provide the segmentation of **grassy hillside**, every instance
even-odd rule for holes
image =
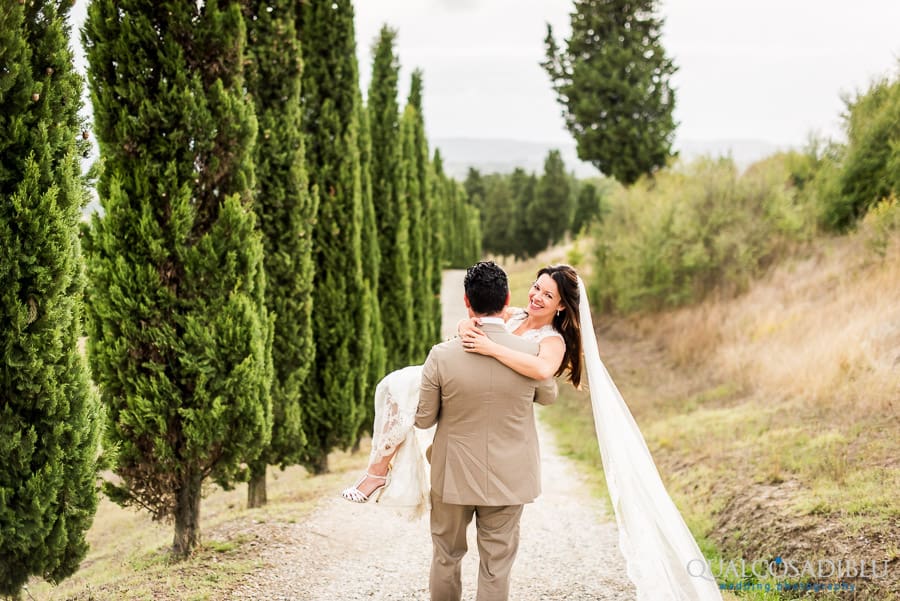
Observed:
[[[601,355],[637,419],[671,494],[705,550],[725,560],[791,558],[796,562],[840,559],[873,562],[887,577],[869,581],[845,579],[857,588],[857,599],[896,599],[900,585],[900,314],[900,231],[887,234],[864,225],[858,234],[840,238],[822,238],[774,266],[737,298],[711,299],[686,308],[615,318],[595,312]],[[562,447],[597,476],[601,471],[587,397],[566,387],[559,404],[542,413],[562,437]],[[517,299],[541,262],[579,261],[581,253],[570,249],[548,254],[531,263],[510,266]],[[788,599],[772,594],[744,593],[742,599]]]

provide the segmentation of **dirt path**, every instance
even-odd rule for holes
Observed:
[[[424,601],[428,599],[428,574],[431,555],[431,545],[427,517],[413,523],[396,516],[389,510],[369,504],[355,505],[342,500],[337,490],[331,497],[323,499],[303,523],[266,523],[269,538],[258,554],[264,568],[251,574],[228,597],[234,599],[325,601],[381,600]],[[517,601],[594,600],[623,600],[635,598],[618,550],[616,526],[601,502],[591,497],[569,461],[558,454],[551,435],[539,422],[542,457],[543,495],[525,508],[521,530],[521,544],[512,576],[511,598]],[[445,334],[451,334],[462,313],[462,271],[445,272],[443,292]],[[473,600],[478,569],[474,525],[469,530],[469,551],[463,563],[463,600]]]

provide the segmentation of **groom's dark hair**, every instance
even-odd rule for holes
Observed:
[[[492,261],[482,261],[467,269],[464,281],[465,293],[474,312],[481,315],[490,315],[498,313],[503,310],[509,293],[508,280],[505,271]]]

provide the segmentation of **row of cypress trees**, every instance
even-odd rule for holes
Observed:
[[[2,333],[0,467],[0,594],[16,594],[31,573],[57,580],[73,573],[86,550],[84,535],[95,511],[99,445],[118,478],[103,485],[113,501],[145,508],[156,518],[175,520],[174,554],[184,556],[199,543],[201,487],[208,478],[226,487],[249,478],[249,505],[264,504],[266,466],[302,463],[315,473],[326,471],[329,451],[356,443],[370,421],[374,385],[388,370],[421,360],[440,333],[439,291],[442,267],[478,260],[478,211],[467,202],[459,185],[443,175],[439,153],[430,158],[422,113],[423,74],[415,72],[403,111],[397,103],[399,66],[394,50],[395,32],[385,27],[377,40],[373,80],[366,107],[359,88],[352,0],[298,3],[285,0],[208,0],[199,3],[92,0],[83,32],[96,137],[100,152],[96,190],[102,208],[79,233],[79,219],[89,193],[79,165],[88,135],[79,117],[81,85],[68,48],[67,3],[37,0],[0,7],[0,50],[9,68],[0,71],[0,146],[4,154],[0,169],[0,306],[11,323]],[[87,347],[96,395],[76,343],[86,326]]]

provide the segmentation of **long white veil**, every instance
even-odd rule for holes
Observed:
[[[638,601],[721,601],[721,595],[715,580],[690,575],[698,571],[689,567],[706,561],[665,488],[639,428],[602,362],[599,353],[584,282],[579,277],[580,301],[579,313],[585,365],[595,424],[607,486],[618,526],[620,550],[626,562],[627,575],[636,587]]]

